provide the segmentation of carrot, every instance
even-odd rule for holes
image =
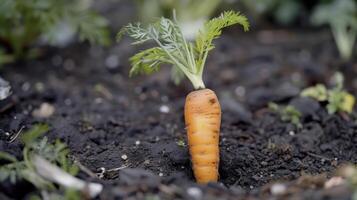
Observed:
[[[166,18],[162,18],[157,22],[152,24],[147,27],[142,27],[140,23],[126,25],[118,34],[118,40],[125,32],[136,41],[132,44],[141,44],[150,41],[156,42],[157,46],[142,51],[131,57],[130,59],[132,66],[130,71],[130,75],[142,73],[149,74],[157,71],[162,64],[167,63],[173,66],[173,74],[176,81],[186,76],[191,82],[195,90],[187,95],[185,106],[185,118],[189,147],[194,174],[198,183],[217,182],[219,175],[218,171],[219,165],[219,138],[221,119],[221,108],[216,94],[211,90],[206,88],[202,78],[203,71],[208,54],[208,52],[214,48],[212,41],[220,36],[223,28],[236,24],[241,24],[244,28],[244,30],[248,30],[249,24],[246,17],[236,12],[228,11],[213,19],[205,23],[204,27],[198,32],[195,43],[186,41],[176,20],[173,21]]]
[[[216,95],[211,89],[201,89],[190,93],[186,98],[185,109],[185,120],[187,131],[189,148],[193,167],[194,174],[198,183],[216,182],[218,179],[219,151],[219,137],[221,118],[221,109]]]

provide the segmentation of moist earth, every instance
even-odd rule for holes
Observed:
[[[233,198],[260,199],[268,198],[283,199],[287,198],[304,199],[349,199],[352,191],[344,185],[330,190],[323,189],[323,184],[343,163],[357,163],[357,128],[354,114],[349,116],[341,113],[329,115],[323,105],[311,99],[299,97],[301,89],[319,82],[329,85],[329,80],[335,70],[343,71],[346,78],[346,88],[356,96],[357,82],[353,79],[357,72],[356,60],[346,63],[340,61],[331,34],[326,30],[315,30],[295,31],[287,29],[253,31],[248,34],[240,33],[238,29],[233,29],[216,42],[216,48],[209,57],[204,75],[206,86],[216,92],[220,101],[223,113],[220,140],[220,182],[216,184],[195,185],[188,152],[183,113],[185,96],[193,89],[188,80],[177,86],[171,82],[169,67],[163,67],[161,71],[151,76],[128,77],[129,64],[127,59],[139,49],[130,45],[130,40],[125,39],[109,48],[75,44],[63,49],[49,48],[40,59],[17,63],[3,68],[2,75],[13,86],[13,96],[0,104],[0,129],[14,135],[22,126],[26,129],[37,123],[47,123],[51,128],[46,135],[52,140],[59,138],[69,146],[72,157],[93,172],[103,175],[100,180],[82,172],[79,176],[86,180],[101,182],[106,186],[99,199],[125,198],[140,199],[158,196],[162,198],[193,199],[197,197],[225,199]],[[295,106],[302,114],[302,128],[281,120],[280,116],[266,108],[269,102]],[[25,182],[15,185],[0,183],[1,195],[17,199],[26,197],[34,188]],[[21,158],[22,146],[18,139],[9,144],[7,135],[1,134],[0,149]],[[33,112],[45,102],[55,107],[55,113],[47,118],[33,117]],[[285,195],[272,197],[270,186],[276,182],[285,182],[288,189]]]

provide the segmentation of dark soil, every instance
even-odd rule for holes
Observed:
[[[129,46],[130,40],[125,40],[109,48],[91,47],[87,45],[75,45],[62,49],[51,49],[42,59],[6,66],[2,71],[2,76],[11,83],[14,93],[11,98],[1,104],[0,129],[14,134],[23,126],[29,128],[34,124],[41,122],[48,123],[52,129],[46,134],[51,139],[59,138],[69,145],[72,155],[93,172],[100,172],[102,167],[108,170],[120,167],[126,167],[125,169],[104,173],[102,180],[90,178],[85,174],[80,175],[83,179],[103,182],[107,187],[99,199],[110,199],[117,197],[147,198],[153,195],[166,199],[178,198],[191,199],[197,197],[191,188],[199,187],[202,191],[203,199],[230,198],[264,199],[269,197],[273,199],[341,199],[350,199],[351,191],[345,187],[337,187],[332,190],[323,189],[324,180],[333,174],[336,168],[343,163],[357,163],[357,127],[353,117],[341,114],[328,115],[324,106],[310,99],[300,98],[298,94],[301,89],[318,82],[329,84],[328,80],[335,70],[341,70],[347,78],[346,86],[355,96],[357,92],[357,82],[353,79],[357,72],[356,60],[347,64],[338,61],[338,54],[329,31],[314,30],[301,32],[286,30],[265,30],[242,34],[238,30],[234,29],[217,41],[217,47],[209,57],[204,78],[207,86],[215,91],[219,97],[223,112],[220,145],[221,154],[220,171],[220,184],[196,185],[192,174],[187,146],[178,145],[178,141],[186,140],[183,112],[184,97],[193,89],[187,81],[179,86],[171,84],[168,67],[150,77],[127,78],[129,67],[127,59],[137,50]],[[267,109],[267,103],[272,101],[282,104],[293,104],[303,113],[302,123],[304,128],[298,129],[292,124],[280,121],[280,116]],[[0,151],[5,151],[21,157],[22,146],[18,140],[12,143],[6,142],[6,137],[2,134],[0,142]],[[49,118],[41,119],[32,116],[32,112],[45,102],[52,104],[55,108],[55,113]],[[269,188],[272,182],[287,181],[288,194],[272,198]],[[7,190],[0,192],[9,197],[15,197]]]

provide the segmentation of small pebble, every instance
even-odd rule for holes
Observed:
[[[35,85],[35,89],[39,92],[43,92],[45,88],[45,85],[41,82],[37,82]]]
[[[109,69],[114,69],[118,67],[119,65],[119,59],[117,55],[113,54],[109,56],[105,59],[105,66]]]
[[[263,162],[262,160],[261,165],[266,166],[268,165],[268,162],[264,161]]]
[[[161,96],[161,101],[166,103],[167,101],[168,103],[168,99],[169,100],[167,96]]]
[[[244,97],[245,96],[245,92],[246,92],[244,87],[240,86],[239,86],[235,88],[235,94],[239,97]]]
[[[156,90],[152,90],[150,93],[153,98],[157,98],[159,96],[159,92]]]
[[[289,131],[289,135],[292,136],[296,135],[295,134],[295,132],[293,131]]]
[[[136,144],[137,146],[140,145],[141,142],[139,140],[135,142],[135,146]]]
[[[33,116],[39,118],[47,118],[51,116],[55,111],[55,107],[48,103],[42,103],[39,108],[35,109],[32,113]]]
[[[120,157],[124,160],[127,160],[128,158],[129,157],[125,154],[124,154]]]
[[[271,194],[276,195],[280,195],[285,193],[287,189],[287,187],[283,184],[277,183],[273,185],[272,185],[270,189]]]
[[[162,105],[162,107],[161,105],[159,109],[161,113],[169,113],[170,109],[167,105]]]
[[[23,83],[21,87],[23,91],[28,91],[29,90],[31,86],[29,82],[24,82],[26,83]]]
[[[163,173],[159,173],[159,176],[162,177],[163,175]]]
[[[72,104],[72,103],[71,99],[68,98],[64,100],[64,104],[67,106],[73,105]]]
[[[9,96],[11,95],[11,88],[10,83],[0,77],[0,100],[4,100],[5,99]]]
[[[195,187],[191,187],[187,189],[187,194],[193,198],[196,199],[201,199],[202,195],[202,192],[199,188]]]
[[[331,178],[327,181],[325,182],[324,187],[327,188],[331,188],[345,183],[345,179],[344,179],[341,177],[333,177]]]
[[[103,103],[103,99],[101,98],[95,98],[95,102],[96,104],[100,104]]]

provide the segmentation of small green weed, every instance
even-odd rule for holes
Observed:
[[[281,120],[285,122],[289,122],[293,124],[298,128],[302,128],[301,119],[301,113],[294,107],[290,105],[286,106],[281,106],[275,103],[270,102],[268,105],[269,108],[280,115]]]
[[[326,107],[330,115],[331,114],[338,112],[343,112],[352,113],[355,102],[355,98],[354,96],[343,89],[343,84],[344,78],[342,74],[340,73],[336,73],[333,78],[333,83],[334,81],[335,85],[332,89],[327,89],[326,86],[322,85],[323,84],[318,84],[315,86],[306,88],[301,92],[301,96],[310,97],[317,100],[318,101],[323,102],[327,101],[327,105]]]

